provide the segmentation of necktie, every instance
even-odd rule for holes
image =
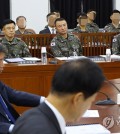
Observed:
[[[7,106],[4,101],[1,95],[0,96],[0,101],[2,108],[3,106],[4,111],[10,120],[14,123],[15,123],[15,120],[9,111],[9,108],[8,110]]]
[[[56,29],[52,29],[52,34],[54,34],[55,30]]]

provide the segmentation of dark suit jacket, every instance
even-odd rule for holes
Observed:
[[[16,121],[15,126],[12,132],[12,134],[62,134],[60,127],[55,115],[54,114],[50,108],[44,103],[41,104],[41,105],[26,112]]]
[[[7,106],[13,117],[16,119],[20,116],[19,115],[17,112],[10,103],[20,106],[28,106],[32,107],[37,106],[40,104],[40,96],[31,94],[29,93],[22,92],[20,91],[14,90],[11,88],[7,86],[1,82],[0,83],[0,93],[2,97],[6,103]],[[10,126],[12,122],[10,122],[6,116],[4,111],[1,105],[0,106],[0,134],[7,134]]]
[[[46,33],[50,34],[51,34],[51,33],[48,27],[46,27],[46,28],[40,31],[39,34],[48,34]]]

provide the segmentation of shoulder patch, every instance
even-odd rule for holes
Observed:
[[[113,42],[116,42],[118,40],[115,38],[114,37]]]
[[[51,42],[50,46],[55,46],[55,42]]]

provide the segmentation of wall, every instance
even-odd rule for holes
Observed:
[[[14,20],[16,20],[16,17],[22,15],[26,17],[27,19],[27,28],[32,28],[37,32],[35,33],[39,33],[40,29],[41,31],[47,23],[46,22],[46,15],[48,14],[49,10],[49,0],[11,0],[11,18]],[[114,9],[116,9],[120,10],[120,0],[114,0]]]
[[[27,28],[32,28],[37,32],[35,33],[39,33],[40,29],[41,31],[47,23],[46,22],[46,15],[48,14],[49,10],[49,0],[41,0],[43,1],[39,0],[11,0],[11,20],[12,18],[15,22],[16,18],[16,17],[21,16],[21,15],[26,17],[27,19]]]
[[[116,2],[115,6],[116,4],[115,9],[120,10],[120,0],[116,0]]]

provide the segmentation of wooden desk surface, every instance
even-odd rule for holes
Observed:
[[[4,71],[0,74],[1,78],[0,79],[6,84],[15,89],[32,93],[36,94],[41,95],[47,96],[49,92],[51,85],[51,80],[54,73],[62,63],[60,61],[60,63],[55,65],[49,64],[45,65],[41,65],[41,63],[39,63],[35,65],[26,65],[10,64],[6,64],[4,68]],[[84,124],[85,123],[103,123],[103,119],[110,116],[111,118],[112,116],[115,122],[113,127],[109,129],[112,131],[110,132],[120,132],[120,123],[119,118],[120,112],[120,108],[118,105],[106,106],[98,106],[93,103],[91,107],[91,109],[99,110],[100,118],[86,118],[88,119],[83,118],[79,119],[77,123],[76,124],[80,123]],[[107,62],[103,63],[98,63],[99,65],[102,69],[107,79],[115,79],[120,77],[120,62],[112,62],[108,63]],[[106,85],[101,90],[106,93],[110,97],[114,100],[116,101],[116,95],[118,92],[117,90],[110,86]],[[97,97],[96,98],[95,102],[99,100],[106,99],[106,97],[102,94],[99,93]],[[21,113],[27,109],[29,108],[19,107],[15,106],[15,107],[19,113]],[[115,85],[117,85],[120,89],[120,79],[118,79],[114,81]]]
[[[106,96],[100,93],[98,93],[98,94],[95,101],[92,104],[92,105],[90,109],[93,110],[98,110],[100,117],[95,117],[83,118],[77,119],[79,120],[75,123],[74,123],[75,125],[80,124],[91,124],[98,123],[104,125],[107,129],[108,125],[110,127],[109,129],[112,133],[116,133],[120,132],[120,106],[116,104],[117,105],[95,105],[96,102],[100,100],[105,100],[106,98]],[[117,99],[117,94],[119,93],[114,87],[108,84],[108,85],[106,84],[100,91],[107,94],[110,98],[116,102],[117,102],[116,97]],[[115,79],[117,80],[112,80],[112,81],[120,90],[120,79]],[[71,124],[69,123],[68,123],[69,125]],[[72,123],[71,125],[73,125]],[[111,128],[110,126],[111,124]]]
[[[27,65],[9,64],[5,65],[4,70],[0,75],[0,80],[2,81],[9,86],[17,90],[25,91],[28,92],[40,95],[47,96],[49,92],[51,85],[51,80],[55,71],[59,68],[62,63],[61,62],[58,64],[53,64],[41,65],[41,63],[39,63],[36,65]],[[108,63],[104,62],[106,63],[98,63],[99,65],[102,69],[107,79],[115,79],[120,77],[120,62],[112,62]],[[106,113],[110,113],[108,114],[115,117],[113,118],[118,118],[118,107],[117,105],[111,106],[100,106],[92,105],[92,109],[99,109],[99,110],[101,117],[99,120],[94,118],[94,120],[91,120],[95,122],[95,123],[99,122],[102,123],[103,118],[109,115],[107,114],[106,116]],[[112,90],[107,88],[103,89],[109,94],[113,97],[113,100],[117,99],[114,93],[117,90]],[[21,113],[29,108],[19,107],[15,106],[15,107],[19,113]],[[105,98],[105,96],[101,94],[98,95],[102,98]],[[84,120],[82,120],[82,123],[84,123]],[[96,98],[99,100],[99,97]],[[88,121],[90,121],[89,119]],[[112,92],[113,91],[113,94]],[[116,131],[116,128],[115,129]]]

